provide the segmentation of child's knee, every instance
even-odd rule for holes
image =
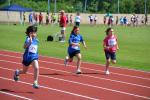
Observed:
[[[116,60],[112,60],[112,63],[115,64],[116,64]]]
[[[27,70],[23,70],[22,73],[23,74],[27,74]]]

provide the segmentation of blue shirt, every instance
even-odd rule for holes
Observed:
[[[29,45],[30,46],[26,48],[24,54],[23,58],[25,61],[29,61],[29,62],[35,59],[38,59],[38,46],[39,42],[37,38],[33,38],[31,44]],[[25,41],[25,45],[30,43],[30,38],[28,36]]]
[[[77,50],[80,50],[80,47],[78,46],[72,46],[71,43],[79,43],[84,41],[81,35],[79,34],[72,33],[70,36],[69,40],[69,44],[68,51],[69,53],[73,52]]]

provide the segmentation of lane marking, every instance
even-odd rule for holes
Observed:
[[[27,98],[23,96],[13,94],[6,92],[0,91],[0,93],[5,94],[11,96],[20,98],[26,100],[32,100],[34,99]]]
[[[113,74],[121,76],[129,77],[141,79],[145,80],[149,80],[150,82],[150,78],[146,78],[137,76],[129,75],[122,74],[111,72]],[[59,65],[63,65],[64,67],[64,64],[56,63],[48,61],[49,62],[42,60],[38,60],[41,62],[50,63]],[[88,70],[100,72],[105,72],[101,70],[97,70],[89,68],[82,67],[82,69],[87,69]],[[22,60],[22,57],[12,56],[8,55],[0,54],[0,56],[3,56],[17,58],[21,58]],[[77,66],[67,65],[71,67],[75,67]]]
[[[115,69],[123,69],[133,71],[142,72],[146,73],[150,73],[149,71],[138,70],[136,69],[123,68],[123,66],[117,67],[109,66]],[[24,54],[21,52],[17,52],[9,50],[1,49],[3,50],[0,50],[1,51],[5,51],[11,53],[9,52],[20,54]],[[47,56],[40,55],[38,56],[44,57],[56,59],[61,60],[65,60],[60,58]],[[81,62],[84,63],[91,64],[101,66],[106,66],[102,64],[97,64],[88,62]],[[124,67],[125,67],[125,66],[124,65]]]
[[[66,91],[58,89],[48,87],[40,85],[39,87],[42,88],[55,91],[67,94],[75,96],[81,97],[92,100],[101,100],[99,99],[90,97],[78,94]],[[15,82],[14,81],[14,80],[9,78],[1,77],[0,78],[1,79],[11,81]],[[30,83],[22,81],[17,81],[20,83],[26,84],[27,85],[31,85],[32,87],[32,83]]]
[[[59,78],[50,77],[50,76],[39,75],[39,76],[52,79],[63,81],[72,83],[76,84],[90,87],[95,88],[101,89],[113,92],[115,92],[128,95],[137,97],[146,99],[150,99],[150,97],[143,96],[130,93],[116,90],[102,87],[97,86],[85,83],[82,83],[74,81],[67,80]],[[6,70],[15,71],[15,70],[7,68],[4,68],[0,67],[2,69]],[[32,75],[34,74],[31,73],[27,73]]]
[[[94,76],[81,74],[83,76],[84,76],[97,79],[109,81],[119,83],[130,85],[141,87],[146,88],[150,88],[149,86],[142,85],[138,84],[132,83],[121,81],[110,79],[105,78],[97,77]],[[61,72],[73,74],[72,72],[64,71],[51,68],[41,67],[40,65],[40,68],[44,69],[53,70]],[[0,60],[2,62],[14,63],[16,64],[23,65],[21,63],[9,61],[4,60]]]

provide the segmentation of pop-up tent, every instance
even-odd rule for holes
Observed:
[[[25,8],[21,6],[16,4],[11,4],[13,5],[2,7],[4,8],[0,8],[0,10],[5,11],[17,11],[21,12],[32,11],[32,9],[30,8]]]
[[[1,11],[7,11],[8,22],[9,20],[9,16],[8,12],[11,11],[16,11],[20,12],[20,23],[22,24],[23,19],[22,16],[22,12],[32,11],[32,9],[30,8],[25,8],[21,6],[16,4],[11,4],[13,5],[6,6],[2,8],[0,8]]]

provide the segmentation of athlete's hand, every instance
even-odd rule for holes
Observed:
[[[30,42],[32,42],[32,35],[33,34],[29,33]]]
[[[87,46],[84,46],[85,49],[87,49]]]

